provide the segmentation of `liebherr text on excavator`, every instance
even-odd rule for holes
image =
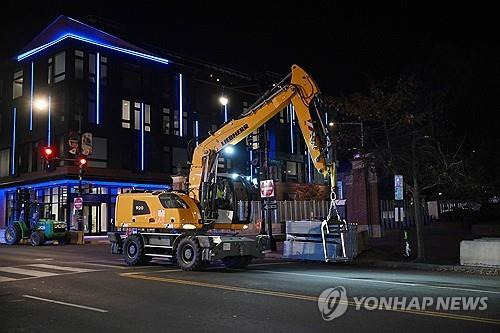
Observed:
[[[153,258],[164,258],[176,261],[183,270],[196,270],[202,268],[205,264],[220,260],[229,268],[241,268],[247,266],[253,258],[263,257],[268,244],[268,236],[260,235],[253,239],[247,237],[228,234],[227,230],[239,230],[247,228],[250,214],[238,214],[237,201],[249,199],[243,178],[235,180],[217,172],[217,161],[219,155],[226,146],[237,144],[287,106],[293,104],[297,119],[315,168],[335,186],[335,166],[329,158],[331,147],[325,126],[319,119],[320,91],[314,80],[299,66],[293,64],[290,74],[262,97],[246,112],[236,119],[228,121],[195,148],[192,155],[189,178],[185,191],[134,191],[118,195],[116,203],[115,225],[118,230],[131,229],[135,231],[123,240],[118,232],[108,233],[113,253],[123,254],[128,265],[145,264]],[[216,192],[222,187],[226,195],[221,199]],[[334,216],[330,211],[328,219],[334,220]]]

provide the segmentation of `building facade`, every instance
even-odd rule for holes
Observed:
[[[0,227],[5,226],[12,215],[14,191],[19,187],[31,187],[33,198],[44,204],[44,214],[67,221],[69,228],[74,226],[73,199],[77,196],[79,167],[73,161],[59,161],[54,171],[48,171],[42,156],[42,148],[51,146],[59,158],[73,159],[71,141],[81,133],[92,133],[92,153],[87,157],[88,165],[83,176],[84,231],[93,235],[112,230],[116,194],[131,188],[159,189],[171,187],[172,175],[187,175],[189,156],[196,144],[225,122],[247,110],[260,94],[279,80],[279,76],[268,74],[258,77],[163,50],[139,47],[89,25],[61,15],[13,57],[0,66]],[[270,162],[269,175],[280,183],[314,182],[322,183],[323,179],[313,171],[291,107],[286,108],[267,125],[268,147]],[[233,155],[220,157],[219,166],[222,171],[244,175],[256,183],[260,177],[263,131],[259,130],[237,146]],[[225,105],[221,104],[220,97],[228,99]]]

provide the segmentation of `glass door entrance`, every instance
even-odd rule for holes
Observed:
[[[107,231],[107,226],[108,222],[107,215],[107,203],[89,203],[84,205],[83,209],[84,221],[84,232],[87,234],[98,234],[103,233]]]

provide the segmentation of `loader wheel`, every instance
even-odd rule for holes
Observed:
[[[13,245],[18,244],[21,238],[21,230],[18,224],[14,224],[7,227],[5,231],[5,238],[6,244],[11,245]]]
[[[202,250],[197,241],[190,238],[185,238],[179,242],[176,255],[178,264],[182,270],[189,271],[199,270],[203,267],[202,254]]]
[[[132,235],[127,237],[124,243],[123,248],[124,257],[127,264],[129,266],[139,265],[145,263],[145,259],[143,241],[139,235]]]
[[[247,267],[250,262],[252,261],[253,257],[251,256],[232,256],[224,258],[221,260],[226,268],[235,269],[239,269]]]
[[[30,244],[33,246],[39,246],[43,244],[45,242],[44,235],[39,232],[35,231],[31,233],[30,240]]]

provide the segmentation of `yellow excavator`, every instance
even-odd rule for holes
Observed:
[[[152,258],[162,258],[176,261],[183,270],[198,270],[206,264],[220,259],[227,268],[242,268],[247,266],[253,258],[262,257],[269,246],[269,238],[264,235],[258,235],[255,239],[221,232],[229,230],[237,231],[248,228],[249,212],[245,220],[243,212],[237,210],[237,202],[250,199],[244,190],[246,184],[243,177],[237,179],[217,172],[218,157],[226,147],[237,144],[282,110],[289,104],[293,104],[297,120],[315,168],[325,177],[329,179],[333,194],[336,181],[335,165],[331,160],[331,146],[326,128],[320,117],[321,96],[319,88],[310,75],[297,65],[292,65],[290,74],[260,98],[242,115],[225,123],[194,149],[190,166],[189,180],[184,191],[133,191],[118,195],[116,203],[115,225],[118,230],[129,230],[128,235],[124,240],[119,232],[107,233],[111,243],[112,253],[123,254],[127,265],[136,265],[148,263]],[[332,206],[326,220],[332,221],[336,219]],[[226,196],[218,195],[222,187]]]

